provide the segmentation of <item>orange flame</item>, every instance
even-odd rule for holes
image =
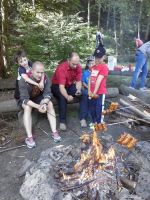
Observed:
[[[113,147],[110,147],[107,154],[104,154],[103,151],[103,147],[100,140],[97,136],[97,135],[96,131],[93,132],[92,141],[92,145],[87,152],[82,153],[80,157],[80,159],[74,166],[74,168],[77,173],[78,170],[78,174],[80,171],[81,173],[79,180],[79,181],[83,182],[82,181],[89,179],[93,176],[93,167],[95,163],[97,167],[97,168],[96,169],[100,170],[104,170],[105,169],[105,165],[101,165],[101,162],[102,163],[106,163],[112,160],[114,160],[115,156],[115,149],[114,151]],[[67,175],[63,174],[63,178],[67,180],[69,180],[72,178],[69,176],[65,176]],[[100,165],[97,166],[97,164],[100,164]]]

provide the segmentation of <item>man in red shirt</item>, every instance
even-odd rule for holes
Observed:
[[[73,52],[69,55],[69,59],[66,61],[58,65],[54,74],[52,78],[52,85],[51,89],[53,94],[57,99],[58,101],[59,111],[60,125],[60,129],[62,130],[66,130],[66,115],[67,105],[67,101],[69,102],[73,100],[74,96],[77,96],[81,94],[81,85],[82,69],[79,63],[80,63],[80,59],[78,54],[74,52]]]

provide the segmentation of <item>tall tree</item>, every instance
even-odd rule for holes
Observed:
[[[142,12],[143,2],[143,0],[139,0],[140,4],[139,9],[140,7],[139,11],[138,22],[137,26],[138,38],[140,38],[140,24]]]
[[[88,31],[88,40],[89,42],[90,35],[89,31],[90,27],[90,6],[91,0],[88,0],[88,13],[87,17]]]
[[[100,31],[100,27],[101,13],[101,2],[102,1],[98,0],[97,4],[98,6],[98,20],[97,27],[98,31]]]
[[[0,77],[4,77],[6,75],[6,71],[8,68],[8,62],[7,58],[8,59],[7,55],[8,51],[8,47],[7,42],[8,44],[8,0],[1,0],[1,32],[0,39],[1,37],[0,50]]]

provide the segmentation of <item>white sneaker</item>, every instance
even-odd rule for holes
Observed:
[[[80,122],[82,128],[83,128],[87,127],[87,123],[85,119],[82,119]]]
[[[57,131],[52,133],[52,137],[54,140],[54,142],[60,142],[62,140],[60,136]]]
[[[128,87],[131,89],[136,89],[134,87],[130,86]]]
[[[150,89],[146,87],[145,87],[143,87],[138,90],[145,91]]]
[[[93,130],[94,130],[94,123],[90,123],[89,126],[90,129]]]
[[[67,128],[65,123],[60,123],[60,130],[65,131]]]
[[[28,148],[32,148],[36,147],[36,144],[34,140],[33,141],[33,137],[29,137],[25,139],[25,143],[26,143]]]

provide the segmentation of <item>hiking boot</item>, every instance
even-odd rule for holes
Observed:
[[[87,127],[87,123],[85,119],[82,119],[80,122],[82,128],[83,128]]]
[[[25,142],[28,148],[32,148],[36,147],[35,140],[34,142],[33,137],[29,137],[25,139]]]
[[[54,142],[60,142],[62,140],[60,136],[57,131],[52,133],[52,137],[54,140]]]
[[[60,123],[60,130],[65,131],[67,128],[65,123]]]

